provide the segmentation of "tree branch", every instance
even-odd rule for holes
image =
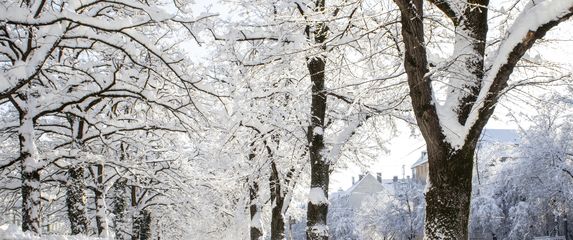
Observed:
[[[436,6],[439,9],[453,22],[454,26],[457,26],[459,23],[459,17],[458,15],[451,6],[450,2],[446,0],[429,0],[429,2]]]

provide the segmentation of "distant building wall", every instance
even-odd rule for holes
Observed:
[[[425,163],[424,163],[415,167],[414,168],[414,180],[419,183],[426,183],[426,179],[429,173],[429,166],[427,162]]]

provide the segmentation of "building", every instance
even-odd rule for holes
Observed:
[[[496,158],[500,158],[501,161],[512,157],[511,149],[519,144],[519,135],[516,129],[484,129],[482,135],[478,141],[476,149],[476,154],[495,148],[497,150],[497,154]],[[421,155],[411,167],[412,171],[412,177],[415,182],[425,184],[427,180],[427,176],[429,175],[429,171],[428,156],[426,151],[422,151]]]

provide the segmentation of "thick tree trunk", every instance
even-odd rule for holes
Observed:
[[[30,231],[41,235],[40,220],[40,213],[41,203],[40,196],[41,192],[40,187],[40,175],[41,165],[37,157],[37,152],[35,144],[34,129],[34,122],[32,113],[25,107],[19,108],[20,114],[19,142],[20,148],[21,173],[22,177],[22,186],[21,190],[22,194],[22,231]]]
[[[106,196],[105,187],[103,182],[104,174],[104,166],[100,164],[101,165],[97,165],[97,180],[96,178],[97,183],[95,193],[96,215],[96,221],[98,236],[105,237],[109,235],[107,216],[107,205],[105,200]]]
[[[484,115],[471,129],[460,149],[454,149],[444,134],[443,126],[438,115],[432,90],[431,80],[427,75],[428,71],[428,62],[424,43],[423,8],[423,0],[395,0],[401,11],[402,34],[404,39],[405,49],[404,67],[407,73],[413,108],[418,125],[426,142],[429,160],[429,184],[426,198],[425,239],[468,239],[468,222],[470,207],[471,186],[473,159],[476,141],[489,116]],[[463,20],[454,15],[443,1],[436,1],[438,6],[453,20],[456,30],[456,50],[457,62],[451,66],[458,75],[467,82],[452,81],[456,87],[449,92],[457,99],[448,99],[448,101],[460,101],[456,104],[449,104],[452,108],[443,111],[453,111],[458,117],[457,121],[464,126],[478,93],[480,82],[483,77],[483,59],[485,38],[487,31],[487,9],[481,9],[472,5],[465,10]],[[477,0],[481,2],[473,2],[478,6],[487,6],[487,1]]]
[[[135,211],[132,216],[132,225],[131,240],[139,240],[140,228],[140,227],[142,223],[142,218],[140,215],[139,211]]]
[[[471,183],[474,152],[475,148],[475,144],[468,144],[465,148],[455,151],[446,148],[439,151],[428,149],[429,164],[429,183],[430,185],[426,194],[426,210],[425,233],[425,239],[468,239],[468,222],[470,210],[470,200],[472,188]]]
[[[152,238],[152,220],[151,213],[149,210],[145,209],[141,211],[141,221],[142,221],[140,225],[140,240],[151,240]]]
[[[72,235],[82,234],[87,235],[89,234],[89,220],[86,214],[86,208],[87,198],[85,190],[86,188],[84,180],[84,169],[81,165],[79,166],[70,166],[68,173],[68,179],[66,188],[66,203],[68,211],[68,216],[70,223],[71,231]]]
[[[114,216],[113,221],[114,225],[115,237],[118,240],[125,240],[129,239],[128,211],[129,207],[129,198],[127,190],[127,179],[121,178],[114,184],[113,199],[114,204],[113,211]]]

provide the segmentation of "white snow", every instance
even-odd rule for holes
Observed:
[[[261,214],[261,209],[259,209],[252,218],[251,221],[251,227],[254,227],[261,230],[263,229],[263,224]]]
[[[314,135],[323,135],[324,133],[324,131],[322,127],[315,127],[313,130]]]
[[[354,134],[357,129],[361,126],[366,119],[365,115],[360,115],[352,119],[348,122],[346,127],[340,132],[336,138],[330,151],[328,160],[331,164],[335,164],[338,160],[342,154],[342,150],[343,146],[347,143]]]
[[[22,232],[18,226],[10,224],[0,225],[0,239],[3,240],[107,240],[107,238],[99,238],[84,236],[77,236],[79,235],[74,236],[52,235],[48,235],[38,236],[30,232]]]
[[[325,194],[323,189],[319,187],[314,187],[310,189],[309,196],[309,201],[314,204],[317,205],[329,204],[329,202]]]
[[[4,93],[12,91],[14,87],[15,87],[23,81],[30,79],[38,71],[53,49],[63,35],[67,26],[63,26],[60,24],[54,24],[47,29],[45,34],[41,41],[38,42],[39,44],[38,48],[34,51],[31,57],[26,61],[17,61],[8,71],[0,72],[0,93]],[[0,17],[3,14],[0,7]]]

